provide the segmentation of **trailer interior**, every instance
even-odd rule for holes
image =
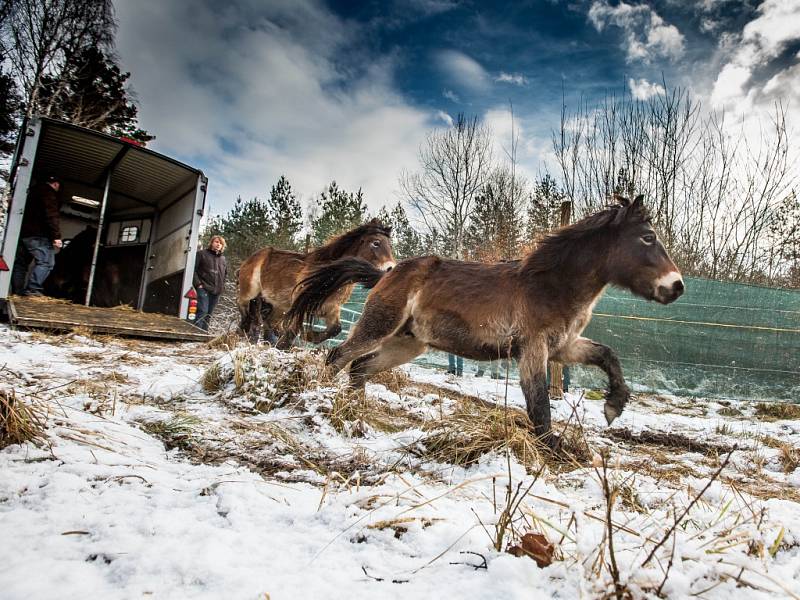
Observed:
[[[129,321],[119,333],[130,333],[130,323],[143,318],[142,326],[152,328],[159,318],[135,316],[146,313],[170,316],[173,328],[186,332],[190,339],[204,339],[204,332],[185,321],[198,235],[199,220],[203,213],[207,181],[201,171],[124,140],[51,119],[38,118],[24,128],[12,168],[12,180],[15,184],[6,237],[13,233],[14,203],[26,204],[26,191],[52,174],[60,180],[60,225],[64,246],[56,255],[56,265],[45,283],[45,296],[75,304],[71,327],[76,319],[97,330],[114,331],[116,321]],[[11,296],[9,314],[12,320],[26,314],[30,324],[71,311],[37,308],[48,303],[29,301],[25,297]],[[11,269],[14,261],[8,261],[18,240],[4,239],[3,254],[6,262]],[[117,309],[104,319],[100,316],[108,311],[86,311],[85,308]],[[16,210],[16,219],[20,221],[24,214]],[[48,316],[35,313],[48,310]]]

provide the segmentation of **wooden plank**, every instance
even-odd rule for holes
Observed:
[[[84,327],[94,332],[149,338],[194,341],[208,341],[213,337],[186,321],[173,316],[156,313],[145,313],[126,308],[107,308],[82,306],[47,298],[13,297],[9,298],[10,316],[12,324],[22,327],[41,328],[61,331]]]

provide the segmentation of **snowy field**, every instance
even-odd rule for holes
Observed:
[[[800,418],[744,403],[637,395],[613,428],[606,427],[597,394],[577,392],[552,403],[556,430],[563,432],[564,452],[549,455],[531,438],[519,409],[524,403],[518,387],[489,379],[455,378],[413,366],[369,384],[366,398],[354,397],[337,381],[319,380],[320,354],[300,350],[290,354],[243,344],[232,348],[13,331],[0,326],[0,391],[30,406],[47,422],[43,439],[0,449],[0,599],[231,598],[237,599],[358,598],[741,598],[800,598]]]

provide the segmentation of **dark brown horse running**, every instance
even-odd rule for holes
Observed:
[[[350,364],[351,385],[363,387],[366,377],[410,361],[429,347],[477,360],[487,360],[511,356],[519,360],[520,382],[535,433],[553,446],[557,441],[552,432],[546,372],[548,360],[595,365],[607,373],[609,384],[604,410],[609,425],[622,412],[630,394],[614,351],[579,335],[590,321],[592,310],[607,285],[616,285],[646,299],[668,304],[684,293],[683,278],[654,232],[640,195],[633,203],[620,197],[617,204],[545,237],[534,251],[520,261],[492,264],[468,263],[431,256],[404,260],[388,275],[359,260],[346,259],[312,273],[305,279],[287,318],[298,324],[317,312],[330,294],[357,281],[371,288],[362,316],[346,341],[328,354],[327,362],[335,373]]]
[[[374,219],[333,239],[324,245],[308,253],[302,253],[268,247],[256,252],[245,260],[238,272],[238,295],[237,302],[241,317],[240,329],[243,334],[253,337],[254,320],[262,320],[265,328],[275,329],[292,303],[296,285],[313,271],[344,257],[357,257],[381,273],[395,266],[390,239],[391,229]],[[316,313],[326,321],[326,329],[320,332],[306,331],[304,338],[309,341],[319,343],[340,333],[340,308],[350,295],[353,285],[344,286],[317,307]],[[290,346],[296,336],[302,329],[298,327],[287,327],[278,343],[283,348]],[[251,305],[251,300],[262,298],[263,305],[259,306]]]

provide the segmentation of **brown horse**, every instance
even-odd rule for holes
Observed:
[[[238,271],[238,305],[241,317],[240,329],[242,333],[252,337],[254,320],[263,320],[265,328],[275,329],[292,303],[297,283],[301,281],[314,270],[343,257],[357,257],[380,272],[391,269],[395,264],[390,241],[391,229],[374,219],[333,239],[324,245],[308,253],[301,253],[267,247],[256,252],[245,260]],[[319,343],[340,333],[340,308],[350,295],[353,285],[344,286],[317,308],[317,314],[326,320],[326,328],[323,332],[306,331],[304,338],[309,341]],[[302,327],[288,327],[277,344],[284,349],[290,345]],[[251,300],[262,298],[262,306],[251,306]]]
[[[300,285],[301,291],[286,318],[300,324],[342,286],[358,281],[371,288],[362,316],[345,342],[330,352],[326,361],[336,373],[350,363],[351,386],[363,386],[367,376],[410,361],[429,347],[480,361],[508,357],[519,359],[520,383],[535,433],[553,446],[557,439],[552,433],[546,371],[548,360],[598,366],[608,375],[609,385],[604,410],[609,425],[621,413],[630,396],[615,352],[580,335],[590,320],[592,310],[607,285],[615,285],[647,299],[668,305],[684,292],[683,278],[654,232],[641,195],[633,201],[617,197],[619,203],[545,237],[532,252],[521,261],[492,264],[469,263],[430,256],[401,261],[391,273],[384,273],[359,260],[345,259],[311,274]]]

